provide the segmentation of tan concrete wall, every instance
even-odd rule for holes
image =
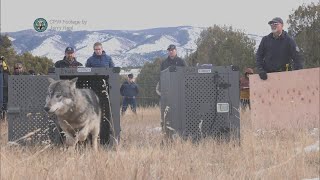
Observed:
[[[292,129],[301,128],[310,128],[319,127],[319,116],[320,112],[319,101],[320,68],[314,68],[310,69],[307,69],[289,72],[269,73],[266,81],[261,80],[257,74],[250,76],[250,84],[251,114],[251,120],[255,129],[284,129],[288,128]]]

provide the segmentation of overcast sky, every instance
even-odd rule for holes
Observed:
[[[1,0],[1,32],[10,32],[28,29],[33,29],[33,23],[36,18],[43,17],[49,22],[49,28],[55,28],[72,27],[72,30],[104,30],[108,29],[125,30],[136,30],[160,27],[168,27],[189,25],[200,27],[208,27],[215,24],[222,25],[231,25],[235,28],[244,30],[246,32],[260,35],[264,35],[270,31],[270,27],[266,23],[271,19],[276,16],[282,17],[284,21],[287,21],[288,15],[294,11],[291,11],[304,3],[316,2],[320,0],[156,0],[92,0],[88,1],[74,0]],[[80,24],[68,24],[70,20],[84,22]],[[53,20],[61,20],[56,22]]]

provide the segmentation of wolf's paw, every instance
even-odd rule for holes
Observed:
[[[82,142],[86,140],[87,139],[87,135],[80,133],[78,135],[78,140]]]
[[[66,144],[66,145],[71,146],[76,146],[74,145],[78,142],[78,138],[74,138],[69,136],[67,137],[66,138],[66,142],[65,140]]]

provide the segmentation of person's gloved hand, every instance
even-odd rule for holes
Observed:
[[[265,72],[260,72],[259,75],[262,80],[267,80],[267,73]]]

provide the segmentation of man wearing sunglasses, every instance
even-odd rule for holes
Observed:
[[[186,64],[184,60],[177,56],[177,50],[175,45],[174,44],[170,44],[167,49],[168,53],[168,57],[161,63],[160,71],[162,71],[166,69],[171,66],[182,66],[182,67],[186,66]],[[156,88],[156,92],[157,92],[159,96],[161,94],[160,89],[161,91],[161,85],[159,81]],[[161,113],[161,125],[164,131],[164,129],[165,129],[163,125],[164,125],[164,120],[163,113]]]
[[[271,26],[271,33],[268,35],[263,37],[256,54],[256,64],[259,75],[262,80],[267,80],[267,73],[286,71],[291,70],[292,66],[294,70],[303,69],[303,61],[302,56],[298,47],[292,37],[289,36],[287,32],[283,30],[283,21],[280,17],[276,17],[267,23]]]
[[[84,66],[79,62],[77,61],[75,57],[75,53],[74,48],[70,47],[67,47],[65,50],[65,55],[63,59],[63,60],[58,61],[55,63],[55,67],[58,68],[68,68],[73,67]]]
[[[186,66],[186,64],[184,60],[177,56],[177,53],[176,46],[172,44],[168,46],[167,50],[168,52],[168,56],[166,60],[165,60],[161,63],[161,67],[160,70],[162,71],[166,69],[170,66]]]
[[[13,76],[14,75],[30,75],[26,72],[25,72],[24,68],[22,64],[23,63],[15,63],[14,68]]]

